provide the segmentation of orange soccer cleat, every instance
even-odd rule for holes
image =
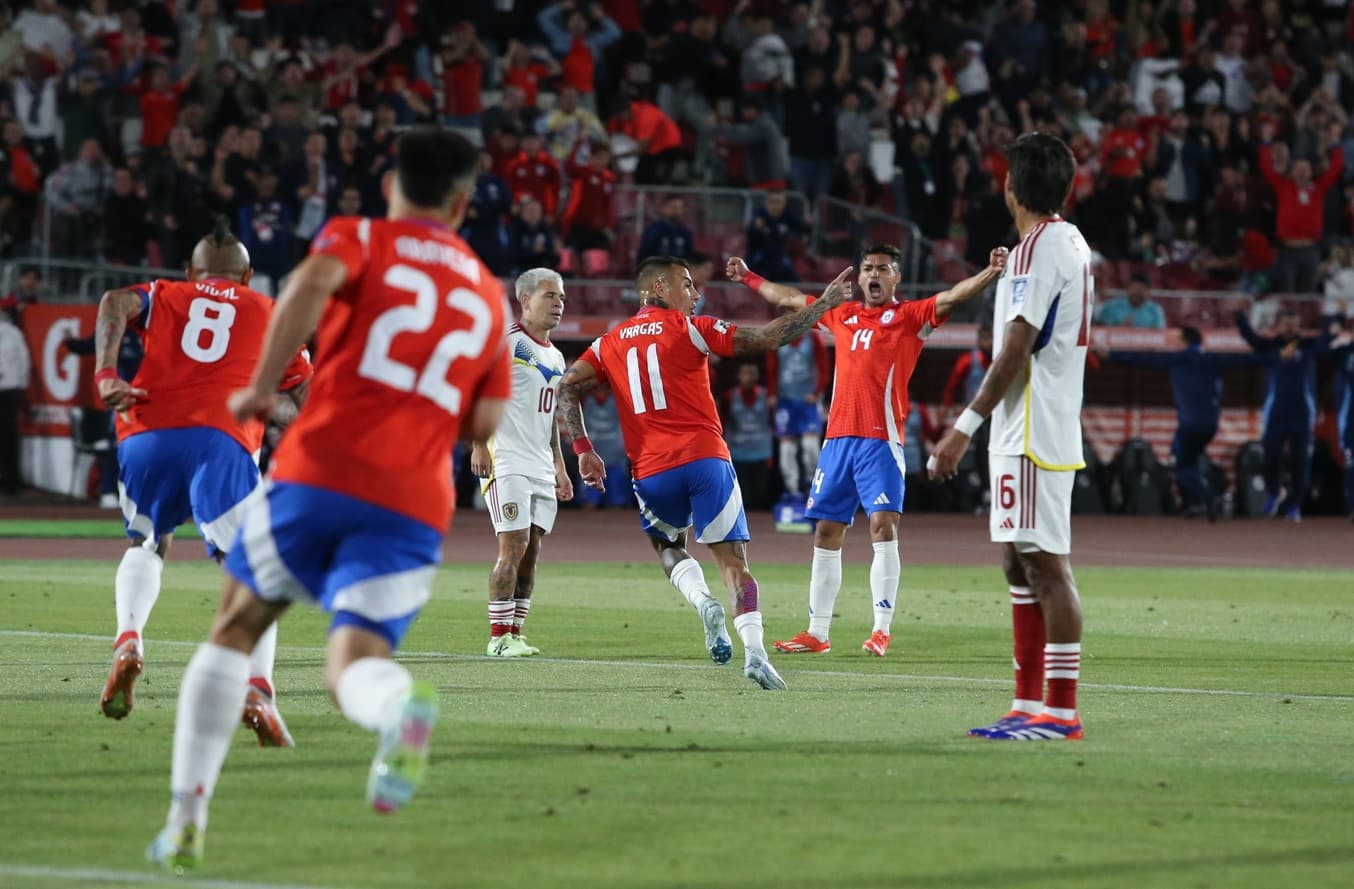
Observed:
[[[882,630],[874,630],[869,639],[862,644],[862,650],[867,653],[877,657],[882,657],[886,655],[892,638],[892,635]]]
[[[261,747],[294,747],[295,743],[274,703],[272,696],[265,693],[256,686],[251,685],[248,692],[241,720],[244,725],[254,731]]]
[[[806,630],[797,634],[790,640],[774,642],[774,647],[779,651],[786,653],[828,653],[832,648],[829,640],[820,640]]]
[[[119,720],[125,717],[131,712],[134,703],[133,692],[134,683],[143,670],[143,655],[139,639],[135,635],[127,634],[131,637],[116,647],[112,666],[101,696],[101,709],[106,717]]]

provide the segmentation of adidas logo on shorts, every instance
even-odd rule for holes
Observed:
[[[999,527],[1002,529],[1014,529],[1014,524],[1011,518],[1007,516],[1002,522]]]
[[[889,499],[885,493],[882,493],[873,501],[873,505],[887,505],[890,503]]]

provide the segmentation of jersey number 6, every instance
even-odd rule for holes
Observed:
[[[465,288],[452,289],[445,297],[446,305],[470,316],[472,328],[452,331],[438,341],[421,372],[392,358],[390,352],[395,336],[406,333],[424,333],[433,325],[438,307],[437,285],[425,271],[398,263],[388,268],[382,281],[387,287],[415,294],[415,304],[392,307],[379,315],[372,324],[358,369],[359,375],[385,384],[400,391],[412,391],[429,399],[454,416],[461,414],[463,395],[461,389],[446,381],[450,366],[456,359],[464,357],[475,358],[481,355],[487,342],[491,325],[490,311],[479,295]]]

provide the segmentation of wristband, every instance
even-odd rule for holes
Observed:
[[[742,283],[747,287],[755,292],[759,292],[761,285],[767,280],[762,276],[749,270],[743,277]]]
[[[578,456],[594,451],[594,447],[587,437],[581,437],[573,440],[572,447],[574,454]]]
[[[118,379],[118,375],[116,370],[111,368],[105,368],[95,372],[93,379],[96,386],[104,380]]]
[[[953,427],[959,432],[971,438],[983,423],[986,419],[980,414],[970,408],[966,408],[956,421]]]

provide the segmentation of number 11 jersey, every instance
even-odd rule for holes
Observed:
[[[510,394],[510,355],[505,346],[506,305],[500,283],[458,236],[443,225],[419,220],[382,220],[342,217],[331,220],[313,241],[311,253],[334,257],[346,267],[346,278],[325,309],[317,339],[318,368],[303,410],[278,447],[272,477],[335,491],[393,511],[441,530],[449,525],[454,507],[450,458],[462,424],[479,398],[507,399]]]

